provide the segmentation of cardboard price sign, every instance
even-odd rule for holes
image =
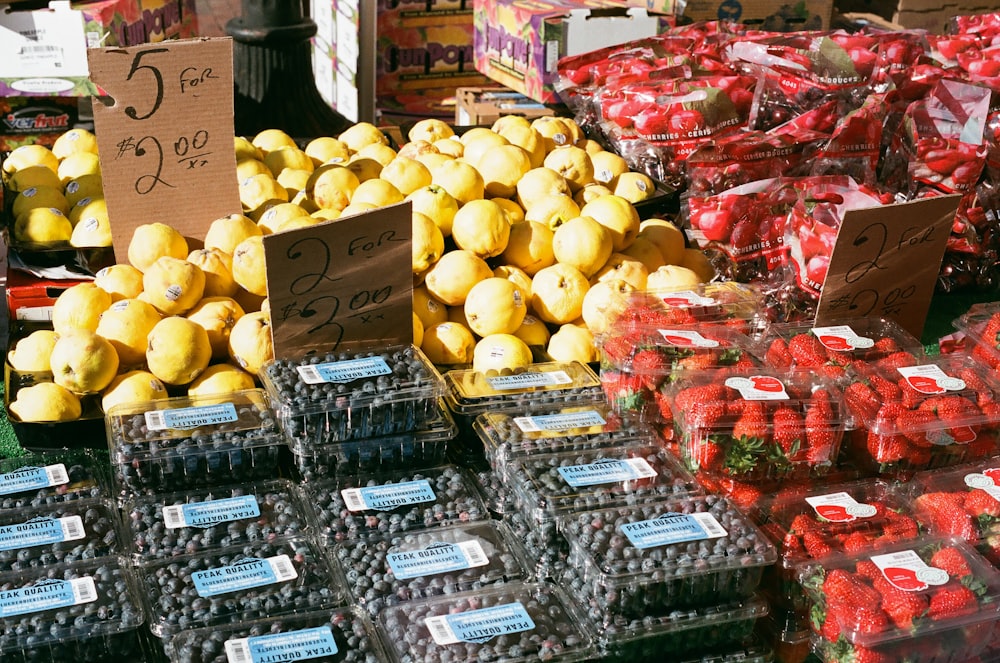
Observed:
[[[816,325],[829,325],[846,318],[875,316],[893,319],[917,337],[921,336],[960,196],[949,195],[887,206],[848,211],[844,216],[830,262],[816,314]]]
[[[265,236],[263,240],[267,273],[268,298],[270,303],[272,338],[276,357],[291,357],[312,350],[360,349],[412,343],[412,206],[407,202],[353,216]]]
[[[116,261],[126,263],[128,244],[137,225],[159,221],[172,226],[199,246],[212,220],[241,211],[233,145],[233,51],[231,38],[169,41],[123,48],[87,49],[92,80],[111,97],[94,102],[95,133],[98,141],[105,198],[110,218]]]

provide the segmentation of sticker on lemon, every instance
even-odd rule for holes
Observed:
[[[178,315],[191,309],[204,295],[206,280],[205,273],[195,264],[184,259],[179,259],[169,256],[162,256],[143,273],[143,291],[138,298],[150,303],[159,311],[165,315]]]
[[[482,338],[494,334],[511,334],[520,327],[527,313],[527,303],[521,289],[511,281],[497,277],[491,277],[477,283],[470,290],[464,304],[464,313],[470,329]]]
[[[497,333],[486,336],[478,341],[473,351],[473,359],[472,366],[473,370],[483,373],[494,372],[508,372],[531,365],[533,360],[531,350],[525,342],[516,336],[505,333]]]

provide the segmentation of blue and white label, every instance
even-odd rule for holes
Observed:
[[[461,642],[484,643],[502,635],[534,630],[535,624],[520,601],[508,604],[460,613],[425,618],[425,623],[434,641],[440,645],[449,645]]]
[[[0,550],[12,550],[81,539],[85,537],[85,532],[82,520],[78,515],[61,518],[38,518],[16,524],[0,527]]]
[[[68,474],[64,464],[60,463],[42,467],[28,466],[0,475],[0,495],[10,494],[62,485],[69,482]]]
[[[223,404],[148,411],[144,413],[147,427],[151,430],[163,430],[167,429],[184,430],[239,421],[234,404],[230,403]]]
[[[621,529],[635,548],[648,548],[679,543],[725,537],[728,533],[711,514],[701,512],[692,514],[666,513],[654,519],[624,524]]]
[[[251,558],[243,559],[230,565],[192,573],[192,581],[199,596],[209,597],[241,590],[286,582],[297,577],[297,573],[287,554],[268,558]]]
[[[627,459],[604,459],[589,464],[557,467],[558,472],[566,483],[574,487],[583,487],[604,484],[618,483],[633,480],[654,478],[658,474],[644,458],[629,458]]]
[[[382,510],[389,510],[408,505],[436,501],[436,496],[428,480],[418,480],[380,486],[345,489],[341,491],[342,496],[349,511]]]
[[[303,381],[308,384],[333,383],[344,383],[391,374],[392,370],[382,357],[368,357],[366,358],[298,366],[297,370]]]
[[[58,580],[45,580],[33,585],[6,591],[0,591],[0,618],[4,618],[62,608],[93,602],[98,598],[93,577],[85,576],[68,581]]]
[[[498,391],[507,391],[540,387],[562,386],[574,383],[566,371],[561,371],[527,372],[511,375],[486,377],[486,381],[492,389]]]
[[[424,576],[429,576],[488,565],[489,559],[478,541],[471,540],[457,543],[434,542],[419,550],[391,552],[386,555],[386,561],[397,579],[407,579]]]
[[[591,410],[585,410],[580,412],[564,413],[549,415],[516,417],[512,420],[523,433],[551,431],[556,432],[595,426],[605,426],[607,422],[598,411]]]
[[[227,640],[224,645],[228,663],[279,663],[314,659],[337,655],[339,651],[330,626],[323,626],[270,635]]]
[[[163,517],[165,526],[169,529],[188,527],[206,528],[220,523],[236,521],[259,517],[261,512],[257,498],[253,495],[244,496],[179,505],[163,506]]]

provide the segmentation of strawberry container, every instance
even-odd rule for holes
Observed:
[[[854,366],[844,390],[845,401],[851,412],[853,425],[844,450],[844,457],[868,472],[887,477],[905,478],[919,470],[950,467],[997,453],[1000,421],[1000,388],[988,368],[965,355],[953,353],[930,358],[910,359],[901,356],[899,363],[886,361]]]
[[[628,295],[624,307],[613,318],[612,326],[625,329],[634,324],[646,326],[651,323],[663,326],[696,325],[727,326],[753,337],[767,322],[760,313],[765,310],[763,292],[755,285],[727,281],[701,284],[687,288],[668,288],[637,291]]]
[[[265,365],[259,376],[269,395],[281,426],[290,445],[299,445],[300,449],[350,440],[425,430],[438,414],[438,399],[445,394],[444,382],[439,372],[419,349],[412,345],[387,346],[378,352],[345,352],[307,355],[296,359],[275,359]]]
[[[955,538],[942,539],[926,537],[879,550],[830,557],[823,561],[808,561],[799,568],[799,577],[811,605],[812,651],[826,663],[845,660],[908,661],[915,663],[957,663],[972,660],[990,641],[994,625],[1000,614],[1000,573],[968,544]]]
[[[675,379],[665,392],[673,413],[680,452],[688,467],[694,471],[728,477],[745,482],[798,479],[821,476],[831,472],[838,455],[846,423],[841,392],[833,383],[810,371],[785,371],[773,369],[691,371]]]
[[[478,416],[473,425],[484,449],[485,457],[493,470],[502,474],[508,462],[515,458],[547,453],[590,450],[638,442],[647,444],[655,440],[655,435],[650,428],[634,420],[624,420],[605,403],[567,407],[527,414],[503,413],[486,413]]]
[[[905,352],[917,357],[923,356],[924,350],[920,341],[896,322],[885,318],[856,318],[841,321],[838,325],[818,326],[803,324],[771,324],[761,336],[756,351],[768,367],[783,369],[795,368],[812,370],[831,379],[843,379],[853,362],[873,363],[885,360],[898,352]]]
[[[1000,458],[995,457],[945,470],[928,471],[916,473],[905,486],[912,500],[913,511],[918,520],[934,535],[955,537],[966,541],[996,565],[1000,565]]]
[[[636,505],[593,509],[568,516],[559,523],[570,547],[568,562],[572,576],[579,580],[573,584],[575,595],[589,614],[636,619],[666,615],[677,609],[709,607],[723,602],[748,599],[757,591],[765,568],[777,560],[776,550],[757,526],[728,500],[714,495],[690,495],[649,501]]]
[[[821,561],[831,556],[850,554],[862,550],[875,550],[916,538],[925,532],[914,517],[908,499],[890,483],[875,478],[859,481],[826,485],[764,499],[749,513],[778,549],[779,559],[777,564],[765,573],[762,590],[775,607],[803,614],[808,608],[796,571],[797,567],[808,561]]]
[[[974,304],[962,315],[952,321],[953,326],[967,336],[973,344],[969,354],[995,371],[1000,368],[1000,302],[986,302]]]
[[[803,619],[794,613],[771,607],[770,613],[758,621],[756,631],[761,640],[773,651],[773,660],[779,663],[803,663],[809,658],[811,649],[811,632],[807,619]]]
[[[457,436],[457,425],[442,398],[436,401],[434,414],[422,430],[317,445],[299,440],[289,442],[293,466],[303,481],[313,481],[351,475],[398,471],[410,468],[435,466],[445,463],[449,443]]]

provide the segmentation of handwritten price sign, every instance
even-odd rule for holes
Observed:
[[[837,237],[817,311],[816,325],[828,325],[847,318],[874,316],[893,319],[919,338],[922,332],[960,196],[950,195],[888,206],[850,211],[846,213]]]
[[[128,244],[136,225],[158,221],[171,225],[198,245],[212,220],[241,210],[234,153],[232,42],[229,38],[165,42],[124,48],[87,49],[92,80],[109,94],[108,106],[97,100],[94,105],[95,127],[99,147],[105,196],[112,225],[113,239],[117,262],[125,262]]]
[[[271,310],[273,342],[276,356],[295,356],[309,350],[357,349],[412,343],[412,207],[408,202],[354,216],[265,236],[264,241],[268,294]]]

